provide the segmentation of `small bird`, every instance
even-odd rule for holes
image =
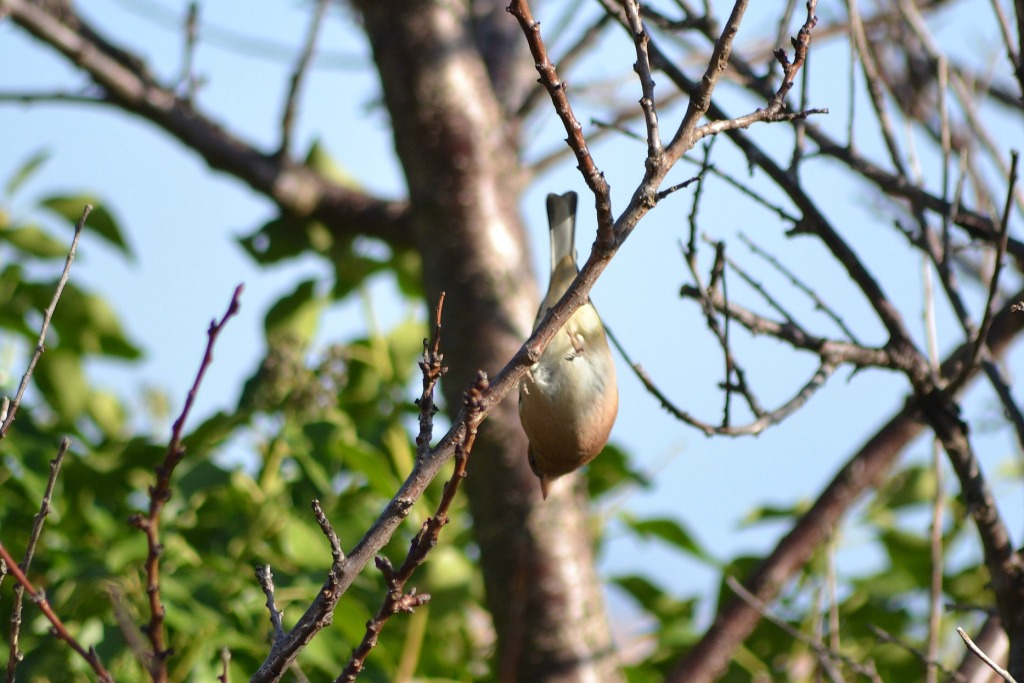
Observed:
[[[565,323],[546,348],[539,361],[530,368],[520,386],[519,412],[522,425],[529,440],[528,460],[531,468],[540,480],[542,495],[546,499],[554,480],[577,469],[594,459],[606,444],[617,414],[618,396],[614,363],[601,320],[593,304],[588,300]],[[539,310],[535,326],[560,299],[579,273],[574,242],[577,195],[574,191],[562,195],[548,194],[547,201],[551,248],[551,276],[548,290]]]

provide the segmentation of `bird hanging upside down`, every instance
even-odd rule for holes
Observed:
[[[546,498],[554,480],[579,468],[594,459],[606,444],[617,414],[618,396],[614,363],[601,320],[589,299],[566,322],[546,348],[539,361],[529,370],[520,386],[519,412],[522,425],[529,439],[528,462],[540,481],[542,495]],[[565,293],[579,272],[574,245],[577,196],[574,191],[562,195],[548,194],[547,202],[551,247],[551,276],[548,290],[539,310],[535,326]]]

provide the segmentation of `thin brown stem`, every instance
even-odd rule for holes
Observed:
[[[18,566],[4,545],[0,541],[0,561],[6,564],[8,570],[15,579],[25,590],[32,602],[36,604],[50,623],[55,636],[66,643],[89,665],[103,683],[114,683],[114,679],[104,667],[93,647],[85,648],[72,636],[50,605],[42,590],[35,588],[26,575]]]
[[[45,349],[46,335],[58,302],[69,279],[71,266],[75,257],[78,243],[87,219],[93,208],[92,204],[86,204],[81,217],[76,224],[74,234],[65,264],[52,298],[43,315],[43,320],[34,351],[13,400],[8,403],[5,396],[3,407],[0,411],[0,441],[4,438],[15,419],[23,397],[36,366]]]
[[[175,468],[185,455],[185,449],[182,443],[184,426],[193,405],[203,378],[213,359],[213,347],[228,320],[236,314],[239,309],[243,286],[239,285],[235,290],[227,310],[221,319],[212,321],[207,332],[208,340],[202,361],[179,416],[173,424],[170,442],[162,463],[155,467],[156,481],[149,489],[150,504],[147,513],[131,515],[130,524],[145,533],[148,547],[145,569],[147,579],[146,588],[150,611],[150,619],[145,629],[152,648],[151,658],[148,664],[149,672],[154,683],[164,683],[168,680],[167,661],[172,651],[165,646],[165,609],[160,596],[160,559],[163,549],[159,533],[161,511],[171,496],[171,480]]]
[[[45,519],[52,512],[51,503],[53,491],[64,458],[70,446],[70,439],[65,437],[62,441],[55,457],[49,464],[50,472],[39,511],[35,516],[24,556],[19,566],[24,573],[29,571],[37,543],[41,535]],[[14,683],[16,668],[24,656],[19,649],[19,639],[22,620],[23,599],[25,587],[19,583],[13,589],[13,603],[10,622],[9,647],[9,656],[6,671],[6,683]]]
[[[540,24],[534,20],[529,3],[525,0],[512,0],[507,9],[516,18],[524,32],[542,84],[547,90],[557,113],[566,130],[568,144],[575,154],[579,168],[587,185],[594,194],[598,220],[598,240],[608,249],[614,244],[611,231],[613,222],[609,187],[603,173],[598,168],[591,154],[582,131],[582,126],[574,114],[566,93],[566,83],[559,79],[555,66],[550,60],[540,30]]]
[[[383,574],[388,587],[385,599],[375,615],[367,624],[363,639],[354,651],[348,664],[334,683],[353,683],[364,668],[366,658],[377,644],[379,635],[385,624],[391,617],[400,612],[410,613],[430,600],[430,595],[417,593],[415,588],[406,593],[405,587],[415,571],[424,561],[436,544],[441,531],[449,522],[448,513],[466,473],[469,457],[476,439],[477,428],[483,417],[481,410],[483,394],[488,386],[487,376],[480,372],[474,385],[466,395],[464,401],[464,409],[467,415],[467,428],[462,442],[457,446],[455,454],[455,467],[451,479],[445,484],[439,504],[434,514],[425,521],[413,541],[401,567],[397,571],[386,557],[376,557],[376,566]]]
[[[291,153],[292,141],[294,131],[298,97],[314,54],[317,40],[326,10],[329,4],[328,0],[316,0],[305,40],[300,54],[292,71],[289,81],[289,87],[281,117],[280,128],[281,138],[277,154],[281,156],[287,156]]]
[[[423,339],[423,351],[421,360],[419,364],[422,374],[422,392],[416,403],[419,409],[419,432],[416,439],[418,457],[424,455],[429,451],[433,432],[433,419],[438,410],[434,400],[434,392],[437,382],[447,371],[447,367],[443,365],[444,356],[440,351],[440,345],[442,326],[442,313],[445,297],[445,292],[441,292],[435,311],[435,321],[432,339],[429,343],[427,339]]]
[[[984,316],[976,338],[973,343],[974,349],[969,365],[971,367],[979,362],[985,345],[985,341],[992,324],[992,319],[995,314],[1000,275],[1003,267],[1003,258],[1007,248],[1009,229],[1009,217],[1012,211],[1014,190],[1017,179],[1017,170],[1019,155],[1017,151],[1012,151],[1011,156],[1011,161],[1009,181],[1005,205],[999,231],[999,236],[993,269],[990,281]]]
[[[973,641],[961,627],[957,627],[957,632],[960,636],[969,650],[972,652],[1002,678],[1008,683],[1016,683],[1015,679],[1009,672],[1004,669],[976,645]]]

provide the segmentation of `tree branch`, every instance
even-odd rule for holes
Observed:
[[[908,397],[904,406],[849,459],[808,510],[743,582],[748,591],[764,603],[770,603],[794,575],[801,570],[863,493],[881,482],[903,449],[925,429],[914,397]],[[730,662],[733,653],[751,633],[760,619],[760,613],[741,600],[735,598],[725,603],[716,615],[714,621],[697,644],[678,661],[666,683],[712,683]],[[1012,311],[1012,305],[1006,305],[995,316],[989,338],[992,354],[1001,355],[1024,328],[1024,317]],[[970,352],[969,345],[963,344],[942,363],[941,376],[948,378],[958,372]],[[1012,300],[1024,298],[1022,290]]]
[[[163,550],[159,535],[160,515],[164,506],[171,496],[171,479],[175,468],[185,455],[185,449],[182,443],[184,425],[192,407],[204,376],[212,361],[214,344],[229,319],[238,312],[243,285],[239,285],[235,290],[228,308],[220,321],[212,321],[207,333],[208,339],[204,355],[179,417],[173,424],[171,439],[163,462],[155,468],[157,481],[149,489],[150,504],[147,514],[134,514],[128,519],[131,525],[145,533],[148,549],[145,565],[147,580],[146,592],[149,600],[150,620],[144,629],[152,646],[151,660],[147,664],[154,683],[165,683],[167,679],[167,660],[172,651],[165,646],[164,622],[165,610],[160,597],[160,560]]]
[[[105,101],[147,119],[199,154],[211,168],[228,173],[274,201],[283,213],[298,218],[317,218],[344,235],[363,234],[381,239],[394,247],[410,247],[414,241],[407,203],[385,201],[338,185],[288,158],[261,152],[253,145],[233,135],[189,102],[180,98],[170,89],[159,84],[139,59],[99,38],[97,33],[68,6],[63,6],[60,19],[30,0],[3,0],[12,20],[41,41],[58,51],[102,88]]]
[[[76,224],[73,238],[63,270],[50,303],[44,312],[39,336],[32,356],[20,383],[14,399],[9,402],[6,396],[0,408],[0,441],[4,438],[15,419],[23,397],[35,368],[45,349],[46,335],[58,302],[70,275],[70,269],[75,257],[78,243],[86,221],[93,208],[92,204],[86,204],[81,217]]]

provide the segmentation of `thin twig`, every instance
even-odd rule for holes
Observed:
[[[982,650],[973,641],[961,627],[957,627],[956,630],[968,648],[995,672],[1008,683],[1016,683],[1015,679],[1004,669],[993,660]]]
[[[929,655],[905,640],[873,624],[868,624],[868,627],[880,642],[894,645],[910,653],[923,662],[932,670],[941,673],[957,683],[969,683],[968,679],[958,672],[947,668],[937,659],[929,658]]]
[[[793,225],[799,224],[799,217],[790,214],[782,207],[771,202],[751,187],[749,183],[745,183],[722,171],[714,165],[704,166],[702,162],[684,158],[685,162],[702,166],[700,174],[709,173],[723,180],[733,188],[776,215],[781,219]],[[718,138],[712,138],[713,141]]]
[[[195,98],[198,81],[194,72],[194,59],[198,36],[199,12],[199,2],[193,1],[188,5],[184,26],[184,45],[183,49],[181,73],[179,77],[179,82],[183,88],[185,101],[190,102]]]
[[[148,549],[145,567],[147,579],[146,591],[151,615],[145,630],[153,649],[149,666],[149,671],[154,683],[165,683],[167,679],[167,660],[172,651],[165,647],[164,621],[165,611],[160,594],[160,560],[163,550],[159,535],[160,513],[171,496],[171,480],[174,469],[186,453],[182,443],[184,426],[193,405],[203,378],[213,359],[213,347],[228,320],[238,312],[243,285],[237,285],[227,310],[220,320],[211,321],[207,334],[208,339],[203,358],[181,412],[173,425],[171,439],[162,463],[155,467],[156,481],[149,489],[150,504],[147,513],[132,514],[129,523],[146,534]]]
[[[598,242],[607,248],[614,244],[612,230],[613,220],[609,187],[604,175],[598,168],[590,152],[580,124],[573,111],[566,94],[566,83],[559,79],[555,66],[548,57],[547,49],[541,36],[539,22],[534,21],[528,0],[512,0],[507,9],[516,18],[523,30],[542,83],[549,93],[555,109],[567,132],[567,143],[575,154],[579,168],[587,185],[595,196],[598,224]]]
[[[289,87],[280,122],[281,139],[277,154],[284,157],[290,155],[295,122],[295,118],[298,96],[315,52],[317,38],[330,0],[316,0],[303,48],[290,76]]]
[[[851,40],[856,42],[860,56],[859,61],[863,71],[867,88],[874,111],[890,157],[899,175],[903,178],[907,178],[907,171],[896,141],[892,123],[887,111],[881,86],[884,82],[880,75],[860,17],[857,0],[847,0],[850,18]]]
[[[938,661],[942,614],[942,591],[944,575],[943,536],[943,514],[945,503],[942,450],[939,441],[933,437],[931,441],[933,475],[935,480],[935,490],[932,502],[930,536],[930,585],[928,606],[929,612],[926,650],[924,654],[926,683],[937,683],[939,667]],[[921,264],[924,294],[924,322],[928,356],[933,372],[939,374],[941,361],[939,352],[938,335],[935,312],[934,285],[930,263],[927,254],[922,254]]]
[[[119,627],[129,649],[135,657],[140,666],[147,668],[150,657],[147,640],[129,608],[122,588],[112,581],[107,587],[107,592],[111,602],[114,619]]]
[[[1009,226],[1009,218],[1012,208],[1014,189],[1016,183],[1019,154],[1015,149],[1011,154],[1011,162],[1009,183],[1004,210],[999,230],[1000,234],[997,246],[984,317],[976,338],[973,342],[974,350],[970,360],[969,367],[977,364],[982,354],[986,338],[991,328],[993,317],[995,313],[999,281],[1008,240]],[[968,372],[965,367],[964,376]],[[961,383],[964,379],[958,379]]]
[[[270,565],[257,566],[255,573],[258,582],[266,597],[266,606],[269,612],[271,622],[273,631],[273,641],[276,642],[285,636],[285,632],[282,622],[282,618],[283,612],[277,608],[275,598],[275,588],[273,580],[273,575]]]
[[[35,588],[24,573],[17,565],[5,546],[0,541],[0,561],[6,564],[8,570],[18,583],[23,586],[32,601],[38,606],[52,626],[52,632],[58,639],[63,641],[85,660],[103,683],[114,683],[114,679],[102,664],[94,648],[85,648],[72,636],[50,605],[43,591]]]
[[[49,103],[102,104],[110,104],[100,94],[92,92],[88,87],[76,92],[58,91],[8,91],[0,92],[0,102],[10,102],[22,104]]]
[[[587,26],[580,37],[562,56],[556,63],[564,73],[568,72],[576,61],[585,54],[587,50],[595,44],[603,31],[610,22],[611,16],[602,13],[591,25]],[[521,105],[515,108],[514,120],[523,120],[531,114],[541,100],[545,92],[544,86],[540,85],[529,90]],[[568,11],[572,12],[574,8],[569,7]]]
[[[229,683],[229,668],[231,657],[230,651],[226,646],[221,649],[221,672],[216,679],[221,683]]]
[[[55,457],[49,464],[50,472],[39,511],[35,516],[23,560],[19,566],[24,573],[29,571],[37,543],[40,537],[45,519],[52,511],[50,504],[56,481],[64,458],[70,446],[70,439],[65,437],[62,441]],[[20,583],[13,588],[13,603],[10,622],[9,649],[9,656],[6,671],[6,683],[14,683],[16,668],[24,656],[19,650],[19,638],[22,621],[23,598],[25,587]]]
[[[815,290],[801,280],[797,274],[782,263],[779,259],[762,248],[750,238],[741,232],[738,237],[755,254],[761,257],[780,273],[788,279],[790,283],[811,299],[814,303],[816,309],[820,311],[833,321],[852,343],[860,345],[860,341],[841,317],[819,296]],[[787,319],[792,320],[790,316],[786,315]]]
[[[882,683],[873,662],[869,661],[866,665],[855,660],[848,655],[824,646],[793,627],[787,622],[771,613],[765,604],[749,591],[734,577],[730,575],[725,577],[725,582],[735,594],[792,638],[810,647],[817,657],[819,662],[833,681],[845,681],[840,671],[834,667],[833,661],[837,660],[843,663],[856,673],[878,683]]]
[[[71,265],[74,260],[79,240],[87,219],[94,207],[90,204],[86,204],[81,217],[76,224],[74,234],[62,273],[50,302],[44,313],[39,336],[32,356],[14,398],[10,403],[0,425],[0,439],[6,437],[9,428],[16,418],[16,414],[35,368],[45,349],[46,334],[62,292],[69,279]]]
[[[648,163],[659,163],[663,150],[658,123],[657,109],[654,94],[654,85],[648,48],[650,37],[640,20],[640,9],[637,0],[626,0],[623,4],[628,22],[633,35],[637,59],[633,67],[640,80],[642,95],[640,102],[647,132]]]
[[[434,390],[437,382],[447,371],[447,367],[443,365],[444,356],[440,351],[440,344],[442,325],[442,313],[445,297],[445,292],[441,291],[435,313],[435,318],[433,334],[430,342],[424,337],[422,358],[419,364],[423,376],[421,396],[415,401],[419,411],[419,432],[416,438],[417,456],[421,457],[429,451],[433,432],[433,419],[438,410],[434,400]]]
[[[410,613],[430,600],[430,594],[417,594],[415,587],[407,593],[405,587],[415,571],[425,560],[430,551],[435,547],[441,531],[449,522],[448,513],[461,483],[465,477],[468,459],[474,445],[479,423],[483,416],[480,411],[482,397],[488,386],[486,374],[480,372],[474,385],[465,396],[464,407],[467,413],[467,430],[455,453],[455,467],[451,478],[445,485],[436,512],[424,522],[419,532],[410,544],[410,548],[401,567],[397,571],[386,557],[376,557],[376,566],[383,574],[388,587],[385,599],[375,615],[367,624],[363,639],[354,651],[348,664],[334,683],[353,683],[364,667],[366,658],[377,644],[379,635],[385,624],[391,617],[400,612]]]
[[[830,361],[823,361],[807,382],[791,398],[776,409],[762,412],[761,416],[749,424],[728,426],[716,425],[703,421],[675,405],[672,401],[657,385],[639,363],[632,360],[628,353],[611,330],[605,327],[608,337],[649,393],[653,395],[664,409],[677,419],[696,428],[708,436],[712,435],[734,437],[758,435],[773,425],[779,423],[803,406],[817,390],[821,388],[836,369],[836,364]]]
[[[344,561],[345,557],[340,545],[340,540],[336,532],[324,513],[318,500],[312,500],[312,507],[316,519],[322,531],[328,540],[332,554],[332,566],[338,566]]]

